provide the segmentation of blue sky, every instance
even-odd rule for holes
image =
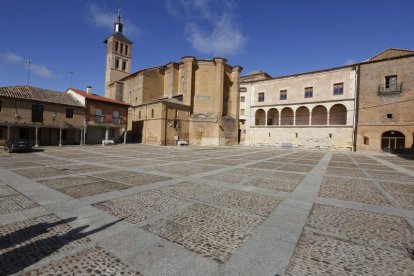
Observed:
[[[132,67],[134,71],[179,60],[182,56],[193,55],[199,58],[226,57],[231,65],[240,65],[244,67],[243,73],[259,70],[265,71],[274,76],[284,75],[328,68],[364,60],[387,48],[397,48],[414,49],[414,0],[346,0],[309,0],[295,1],[263,0],[259,1],[235,0],[154,0],[150,1],[120,0],[125,35],[134,42]],[[19,85],[27,84],[26,60],[32,60],[30,85],[62,91],[70,86],[70,71],[74,71],[72,87],[83,89],[90,84],[96,94],[104,94],[105,46],[102,42],[112,33],[117,7],[117,0],[73,0],[67,1],[45,0],[40,1],[26,0],[0,0],[1,9],[0,24],[0,86]]]

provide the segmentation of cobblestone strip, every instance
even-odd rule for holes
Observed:
[[[235,271],[242,275],[284,275],[302,232],[309,214],[312,207],[313,201],[316,198],[330,159],[332,153],[327,153],[322,159],[302,181],[297,187],[293,193],[291,198],[286,199],[272,212],[267,220],[257,227],[245,244],[243,244],[223,267],[223,275],[233,275]]]
[[[392,197],[392,195],[385,190],[380,184],[378,180],[370,176],[370,175],[365,169],[361,167],[355,159],[350,155],[348,155],[352,160],[365,174],[366,175],[371,178],[372,181],[377,188],[384,196],[388,201],[390,203],[394,206],[397,207],[401,207],[400,203]]]
[[[379,158],[375,156],[371,156],[371,158],[381,163],[382,164],[387,166],[395,170],[411,176],[414,177],[414,171],[407,169],[401,166],[399,166],[385,160]]]

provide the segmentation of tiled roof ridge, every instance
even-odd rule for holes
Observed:
[[[117,104],[130,106],[131,105],[125,102],[116,100],[99,95],[86,92],[86,91],[74,88],[68,88],[67,92],[68,91],[71,90],[76,93],[86,98],[93,100],[101,101],[111,103]]]

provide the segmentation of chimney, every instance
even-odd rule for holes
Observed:
[[[86,91],[88,94],[92,94],[92,87],[91,86],[87,86]]]

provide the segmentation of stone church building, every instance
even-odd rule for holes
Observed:
[[[241,67],[228,65],[225,58],[217,57],[210,59],[200,59],[190,56],[183,57],[180,61],[165,64],[131,73],[132,49],[132,42],[123,35],[123,26],[119,13],[114,26],[114,32],[104,41],[107,45],[105,92],[105,97],[125,102],[131,105],[128,116],[128,131],[131,142],[139,142],[156,145],[172,145],[181,144],[204,145],[232,145],[238,143],[239,135],[238,117],[239,103],[239,83]]]

